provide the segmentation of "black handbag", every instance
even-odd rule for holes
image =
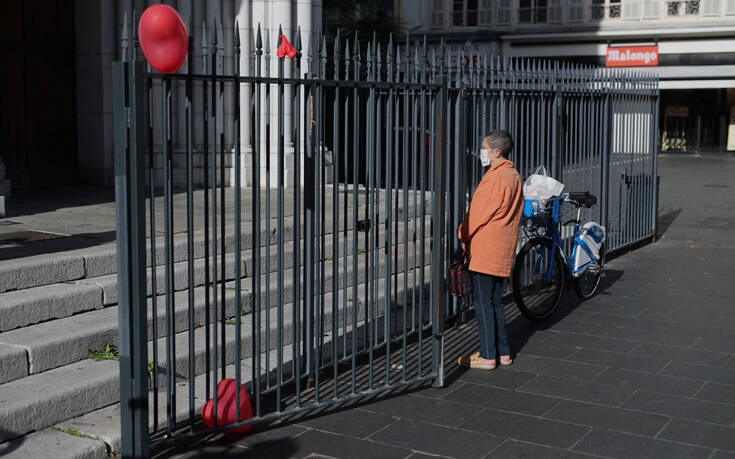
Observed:
[[[464,297],[470,295],[472,292],[472,278],[469,269],[470,254],[468,252],[466,248],[465,248],[462,253],[461,257],[450,265],[449,270],[448,282],[450,294],[456,297]]]

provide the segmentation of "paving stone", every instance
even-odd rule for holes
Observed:
[[[486,433],[477,433],[459,429],[434,425],[408,420],[400,420],[385,430],[373,436],[373,440],[422,452],[460,458],[475,458],[482,457],[501,443],[502,439]],[[342,457],[338,453],[335,457]]]
[[[544,446],[513,440],[507,440],[489,454],[486,458],[491,459],[532,459],[536,458],[553,459],[582,459],[595,457],[586,454]]]
[[[536,415],[542,415],[560,402],[559,399],[543,396],[524,393],[514,391],[469,383],[448,395],[445,400],[460,402],[465,404],[513,412]]]
[[[350,409],[331,414],[321,415],[298,424],[327,432],[341,434],[359,438],[366,438],[378,431],[395,422],[395,418],[367,411],[354,409]]]
[[[52,457],[62,459],[108,459],[106,444],[98,440],[75,436],[53,429],[45,429],[8,442],[0,444],[0,456],[6,459],[23,459]]]
[[[735,428],[710,424],[688,420],[676,418],[662,431],[659,437],[665,439],[735,452]]]
[[[624,328],[616,328],[607,335],[611,337],[641,342],[645,342],[658,344],[687,346],[693,344],[697,339],[697,337],[689,337],[669,332],[665,330],[659,331],[646,331],[638,329]]]
[[[639,344],[632,341],[612,338],[590,336],[564,332],[558,334],[556,337],[549,339],[548,343],[553,344],[563,344],[585,348],[591,348],[626,353],[635,348]]]
[[[69,418],[74,417],[116,402],[119,397],[119,361],[106,361],[96,362],[89,359],[77,363],[0,385],[0,418],[3,422],[0,432],[0,441],[11,439],[29,432],[42,429]]]
[[[541,375],[520,387],[516,390],[527,392],[580,401],[589,402],[613,406],[618,406],[633,393],[635,389],[627,387],[613,387],[606,385],[596,384],[584,381],[578,381]]]
[[[691,446],[640,436],[618,432],[595,429],[572,449],[599,455],[620,458],[634,457],[639,458],[664,458],[671,459],[708,458],[711,453],[711,449]]]
[[[576,322],[565,320],[555,323],[552,329],[560,331],[563,331],[580,334],[596,336],[603,336],[607,334],[616,327],[613,325],[588,322]]]
[[[711,401],[727,403],[735,405],[735,386],[726,385],[710,382],[706,382],[703,387],[699,390],[695,396],[695,398]]]
[[[663,374],[699,380],[716,382],[724,384],[735,385],[735,369],[701,365],[678,362],[673,362],[660,372]]]
[[[486,410],[463,424],[461,428],[529,442],[563,448],[568,448],[589,432],[590,428],[582,426],[530,416],[490,410]]]
[[[642,389],[662,393],[685,396],[693,396],[702,385],[700,381],[669,376],[659,375],[617,368],[608,368],[592,380],[592,382],[622,389]]]
[[[461,381],[471,383],[510,389],[515,389],[526,383],[535,377],[535,374],[519,371],[512,370],[505,367],[501,367],[493,371],[476,371],[468,370],[463,372],[459,379]]]
[[[572,401],[564,401],[549,412],[544,417],[600,428],[650,436],[655,436],[658,431],[668,422],[670,417],[644,413],[622,409]]]
[[[361,410],[382,414],[388,416],[422,421],[447,426],[457,426],[463,423],[481,411],[483,407],[477,406],[471,406],[442,399],[438,400],[420,396],[407,395],[387,399],[361,406]]]
[[[532,355],[557,359],[565,359],[579,350],[579,348],[575,346],[563,344],[557,344],[529,342],[517,351],[518,356]]]
[[[59,283],[0,294],[0,332],[6,331],[52,319],[66,317],[81,312],[102,308],[102,293],[99,287],[87,285]]]
[[[247,457],[260,457],[254,453],[262,452],[262,457],[305,457],[311,454],[315,454],[348,459],[357,459],[390,458],[402,459],[412,454],[410,449],[339,435],[311,430],[297,436],[274,444],[272,448],[258,448],[240,452],[241,457],[247,453]]]
[[[22,289],[66,281],[81,279],[84,275],[84,261],[81,257],[62,254],[47,254],[0,262],[0,292]]]
[[[711,339],[706,337],[702,337],[697,340],[691,347],[691,348],[704,350],[718,352],[727,353],[732,352],[733,346],[731,341],[722,340],[718,339]]]
[[[225,444],[230,443],[252,449],[269,449],[277,445],[281,442],[287,441],[307,431],[307,428],[296,425],[286,425],[271,429],[263,430],[259,426],[255,426],[249,435],[242,437],[236,436],[234,439],[228,435],[223,436],[220,443]]]
[[[656,373],[668,364],[669,360],[652,358],[634,355],[611,352],[595,349],[582,349],[569,357],[569,360],[608,366],[611,367],[624,368],[652,373]]]
[[[605,324],[611,326],[610,331],[614,328],[622,328],[655,331],[665,329],[670,323],[670,321],[665,321],[649,319],[642,319],[638,317],[633,318],[614,314],[610,314],[598,312],[583,320],[585,322],[600,324]]]
[[[622,406],[626,408],[684,418],[728,425],[735,423],[735,409],[731,406],[707,401],[684,397],[680,397],[643,391],[639,391],[626,401]]]
[[[710,458],[711,459],[735,459],[735,453],[728,452],[724,451],[715,451]]]
[[[631,352],[631,354],[654,358],[672,360],[705,365],[720,366],[727,360],[729,354],[713,352],[675,346],[671,346],[649,343],[643,343]]]
[[[587,364],[528,355],[520,357],[514,360],[513,366],[514,370],[572,379],[590,381],[605,368],[601,366]]]
[[[24,349],[8,345],[0,344],[0,368],[3,368],[0,372],[0,384],[25,377],[28,373],[28,365],[27,354]]]

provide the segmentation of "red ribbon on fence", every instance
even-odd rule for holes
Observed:
[[[284,58],[284,56],[288,56],[290,58],[294,58],[297,54],[296,49],[292,46],[288,40],[285,35],[281,34],[279,38],[281,42],[277,49],[277,57],[280,59]]]

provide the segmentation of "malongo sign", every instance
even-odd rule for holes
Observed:
[[[621,46],[619,47],[608,47],[606,57],[606,67],[627,67],[650,66],[658,66],[658,46]]]

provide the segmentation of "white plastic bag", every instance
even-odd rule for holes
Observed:
[[[579,238],[587,247],[595,259],[599,258],[600,254],[600,248],[606,238],[606,228],[595,222],[587,222],[582,227]],[[577,247],[574,262],[574,275],[576,276],[580,274],[578,270],[593,260],[588,252],[581,246]]]
[[[524,199],[532,199],[545,200],[555,196],[559,196],[564,188],[564,185],[558,181],[548,176],[544,165],[537,168],[536,172],[528,177],[523,186]]]

